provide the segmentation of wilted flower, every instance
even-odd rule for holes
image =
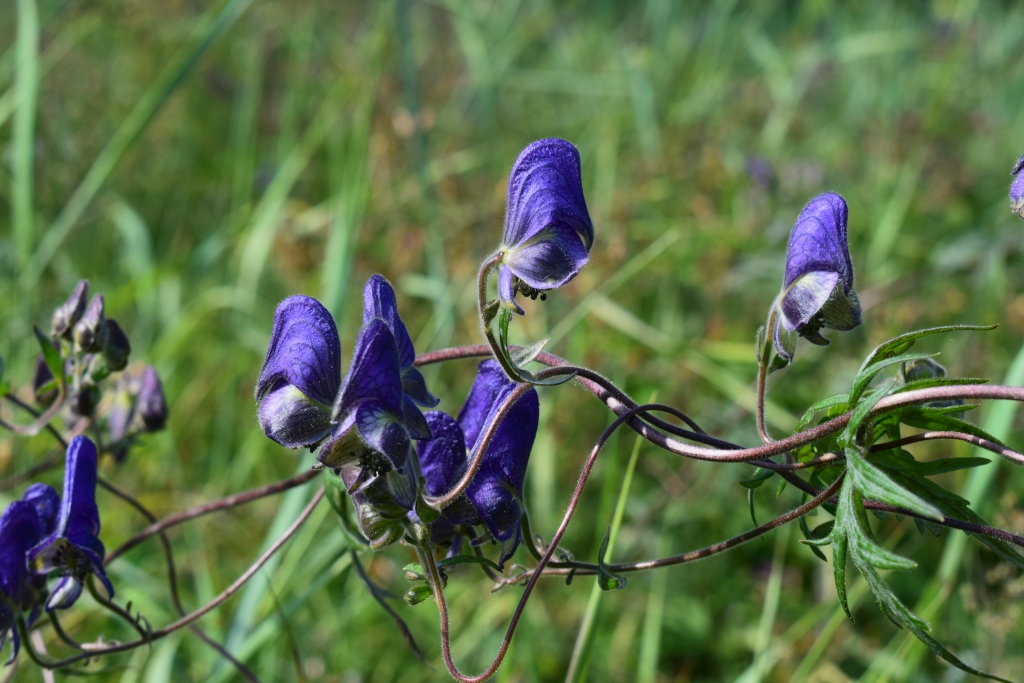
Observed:
[[[317,300],[307,296],[293,296],[284,300],[276,310],[271,340],[255,392],[258,408],[258,417],[265,434],[282,445],[292,448],[315,445],[327,437],[331,430],[330,412],[341,383],[340,341],[334,320],[325,307]]]
[[[69,339],[71,330],[81,317],[85,309],[89,286],[88,281],[83,279],[78,282],[69,298],[59,307],[54,311],[51,328],[53,336],[62,336]]]
[[[1021,156],[1014,166],[1011,173],[1015,177],[1011,185],[1009,193],[1009,197],[1011,201],[1011,210],[1019,216],[1024,218],[1024,171],[1024,156]]]
[[[561,139],[544,139],[532,143],[521,153],[512,170],[508,184],[504,232],[500,250],[504,255],[499,274],[499,293],[502,304],[520,314],[524,312],[515,301],[517,291],[534,298],[541,291],[560,287],[572,279],[587,262],[594,235],[582,188],[579,152],[571,143]]]
[[[491,536],[502,545],[499,566],[512,556],[521,539],[521,520],[523,512],[522,487],[539,420],[539,401],[536,390],[531,387],[501,417],[478,470],[463,496],[444,509],[444,516],[454,524],[485,525]],[[457,421],[442,412],[429,412],[426,417],[436,438],[418,444],[426,494],[434,496],[443,495],[460,480],[481,444],[483,435],[498,416],[503,404],[518,385],[507,378],[496,361],[488,360],[481,363],[477,376]]]
[[[92,573],[99,579],[110,596],[115,595],[103,565],[105,549],[98,536],[100,529],[99,515],[95,500],[97,476],[97,452],[94,443],[85,436],[77,436],[70,443],[67,451],[64,487],[56,529],[28,553],[29,565],[37,574],[45,574],[57,570],[62,575],[46,603],[46,610],[69,608],[81,594],[86,575]]]
[[[847,244],[847,206],[842,197],[834,193],[825,193],[811,200],[800,214],[789,238],[783,289],[776,303],[778,315],[772,334],[775,350],[787,362],[792,361],[796,333],[817,345],[828,345],[829,341],[820,335],[821,328],[849,331],[861,323],[861,308],[853,285],[854,275]]]

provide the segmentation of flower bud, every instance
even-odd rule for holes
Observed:
[[[94,385],[90,384],[80,389],[71,396],[70,404],[70,408],[73,413],[82,417],[91,417],[94,413],[96,407],[100,400],[101,396],[99,389]]]
[[[159,376],[153,366],[147,366],[143,372],[141,388],[138,396],[137,409],[147,432],[158,431],[164,428],[168,414],[166,401]]]
[[[105,331],[104,320],[104,298],[102,294],[97,294],[91,300],[85,312],[74,326],[72,333],[77,351],[81,353],[101,351],[102,346],[102,336]]]
[[[54,381],[55,379],[47,364],[42,354],[38,354],[37,358],[33,382],[33,389],[36,402],[40,405],[48,407],[57,398],[58,390]]]
[[[55,310],[52,319],[52,334],[69,340],[72,328],[82,316],[85,309],[89,286],[88,281],[83,279],[78,282],[69,298],[59,307]]]
[[[120,325],[114,319],[105,319],[104,324],[106,331],[103,335],[103,345],[102,352],[107,370],[113,372],[123,370],[127,365],[131,349],[130,341]]]

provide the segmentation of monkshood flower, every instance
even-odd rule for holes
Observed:
[[[47,611],[69,608],[80,597],[86,575],[92,573],[99,579],[111,597],[115,593],[103,566],[105,550],[98,536],[100,529],[99,515],[95,500],[97,476],[97,451],[94,443],[85,436],[77,436],[70,443],[67,452],[63,494],[56,526],[53,531],[29,552],[28,557],[30,568],[38,574],[46,574],[57,570],[61,575],[46,604]]]
[[[847,244],[847,206],[842,197],[834,193],[826,193],[812,199],[799,215],[789,239],[782,292],[776,302],[779,313],[772,333],[775,350],[787,362],[792,360],[797,334],[818,345],[828,345],[829,341],[820,334],[822,327],[847,332],[861,323],[861,308],[853,285],[854,275]]]
[[[443,510],[450,523],[472,525],[483,524],[501,547],[499,566],[512,556],[521,539],[521,520],[523,512],[522,487],[539,420],[539,401],[536,390],[530,387],[501,418],[488,445],[479,469],[462,497]],[[418,446],[426,493],[433,496],[443,495],[460,480],[480,445],[489,425],[498,418],[501,407],[518,385],[507,378],[500,366],[492,359],[481,363],[476,379],[456,421],[442,412],[428,412],[427,419],[435,436],[433,440],[419,442]]]
[[[1021,156],[1012,169],[1012,174],[1015,177],[1011,185],[1009,193],[1009,197],[1011,201],[1011,210],[1020,217],[1024,219],[1024,171],[1024,156]]]
[[[504,232],[500,250],[504,255],[499,274],[499,295],[503,305],[519,314],[525,313],[514,300],[517,292],[535,298],[540,292],[562,286],[572,279],[587,262],[594,235],[582,188],[579,150],[563,139],[544,139],[532,143],[521,153],[512,170],[508,184]]]
[[[327,437],[331,430],[330,413],[341,383],[340,341],[334,320],[325,307],[317,300],[307,296],[293,296],[284,300],[276,310],[271,340],[255,391],[258,418],[265,434],[279,444],[291,448],[315,445]]]
[[[381,319],[392,333],[398,351],[403,397],[403,413],[411,437],[417,439],[429,439],[430,432],[421,413],[416,406],[433,407],[440,401],[428,391],[423,375],[414,366],[415,352],[411,338],[398,313],[395,293],[390,283],[381,275],[375,274],[368,280],[364,289],[363,325],[368,325],[373,319]]]
[[[27,552],[38,543],[43,534],[42,527],[36,507],[29,501],[14,501],[0,517],[0,652],[5,644],[8,634],[12,634],[12,653],[7,663],[11,663],[18,654],[20,642],[16,624],[17,617],[26,606],[31,590],[26,560]]]

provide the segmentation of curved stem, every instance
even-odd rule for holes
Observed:
[[[107,555],[104,563],[108,564],[146,539],[184,522],[218,511],[229,509],[267,496],[276,494],[303,484],[316,477],[323,469],[312,469],[289,478],[260,487],[228,496],[184,510],[158,521],[154,519],[151,524]]]
[[[241,588],[248,580],[252,578],[273,555],[294,535],[311,514],[324,495],[324,491],[322,487],[299,516],[267,551],[262,554],[248,569],[225,590],[204,606],[184,616],[161,629],[152,632],[148,641],[140,640],[114,645],[84,653],[61,660],[50,660],[34,659],[40,666],[51,669],[63,667],[88,658],[130,650],[153,641],[158,640],[194,622],[222,604]]]
[[[960,440],[990,451],[1020,466],[1024,466],[1024,455],[1014,450],[983,438],[957,431],[928,431],[887,442],[875,444],[871,447],[870,451],[884,451],[923,441],[949,439]]]
[[[845,428],[852,413],[847,412],[826,422],[786,438],[754,448],[742,448],[721,441],[723,450],[697,447],[666,436],[640,420],[630,421],[629,426],[656,445],[675,454],[695,459],[722,462],[750,462],[778,455],[815,441]],[[957,399],[977,400],[986,399],[1024,401],[1024,387],[979,384],[923,388],[891,395],[880,400],[872,409],[868,417],[899,407],[934,401]],[[419,365],[488,354],[487,346],[467,346],[426,354],[417,359]],[[602,400],[619,416],[627,413],[630,409],[625,401],[588,385],[594,378],[584,369],[576,369],[580,383]],[[537,359],[546,364],[561,367],[571,367],[561,359],[543,352]]]
[[[733,548],[803,516],[823,504],[838,492],[844,475],[841,475],[833,484],[810,500],[776,518],[742,534],[701,549],[670,557],[633,563],[605,565],[605,571],[612,573],[623,573],[641,571],[687,563],[706,558]],[[567,564],[572,566],[545,569],[543,573],[547,575],[566,575],[573,573],[580,575],[595,575],[599,573],[599,566],[592,563],[572,562]],[[503,585],[517,583],[536,572],[536,568],[516,577],[510,577],[499,582]]]
[[[506,654],[529,597],[544,569],[553,555],[572,518],[599,452],[615,430],[641,412],[657,408],[657,406],[641,405],[616,418],[601,434],[584,465],[564,516],[527,584],[513,614],[500,647],[491,665],[477,676],[467,676],[461,673],[454,662],[451,652],[450,629],[446,602],[443,593],[443,588],[432,553],[420,550],[421,559],[427,571],[439,613],[443,657],[450,674],[462,683],[477,683],[490,677],[497,670]]]
[[[773,440],[767,432],[765,421],[765,406],[768,369],[771,356],[772,334],[773,327],[777,320],[778,310],[774,303],[770,311],[765,327],[763,346],[758,355],[758,369],[756,393],[757,397],[755,414],[758,433],[762,441],[766,444],[771,443]]]

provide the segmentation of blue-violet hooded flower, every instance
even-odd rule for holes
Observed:
[[[105,548],[99,537],[100,521],[95,499],[97,476],[97,451],[94,443],[85,436],[77,436],[70,443],[67,450],[64,486],[56,528],[28,553],[29,565],[38,575],[58,571],[62,574],[45,605],[48,611],[69,608],[80,596],[86,575],[92,573],[99,579],[111,597],[115,593],[103,566]]]
[[[521,519],[524,511],[522,491],[527,466],[537,430],[539,418],[539,401],[536,390],[530,387],[514,403],[496,425],[479,468],[463,496],[444,509],[444,516],[454,524],[485,525],[493,539],[502,544],[499,566],[512,556],[521,539]],[[503,404],[519,385],[508,379],[496,361],[488,360],[481,363],[476,379],[457,420],[442,412],[429,412],[426,417],[436,438],[418,444],[427,495],[442,495],[452,488],[465,474],[468,464],[482,444],[484,434],[498,416]]]
[[[1012,170],[1012,174],[1014,178],[1010,188],[1009,195],[1011,202],[1011,210],[1020,217],[1024,219],[1024,156],[1021,156],[1016,163]]]
[[[519,156],[509,177],[503,239],[500,248],[504,255],[499,272],[499,295],[503,305],[520,314],[524,312],[515,301],[517,291],[533,297],[540,291],[560,287],[575,277],[588,260],[594,233],[583,194],[579,151],[570,143],[561,139],[543,139],[530,144]]]
[[[271,340],[255,392],[258,418],[265,434],[281,445],[292,448],[315,445],[327,437],[331,429],[331,409],[341,384],[341,346],[335,322],[325,307],[317,300],[307,296],[293,296],[286,299],[277,307]]]
[[[318,461],[335,469],[355,464],[361,467],[361,482],[367,482],[383,474],[396,502],[408,509],[412,509],[418,489],[419,467],[411,448],[413,439],[430,439],[431,431],[417,405],[434,406],[438,400],[430,394],[420,373],[414,366],[415,354],[411,339],[398,313],[393,289],[386,279],[376,274],[368,281],[364,291],[364,325],[357,339],[352,362],[335,400],[330,418],[332,426],[331,435],[318,450]]]
[[[776,352],[787,362],[792,360],[797,334],[818,345],[827,345],[829,341],[819,334],[822,327],[848,332],[861,323],[861,309],[854,287],[854,274],[847,244],[847,206],[842,197],[834,193],[826,193],[812,199],[799,215],[789,239],[782,292],[776,303],[779,313],[772,333]]]
[[[0,652],[5,644],[8,634],[12,634],[12,653],[7,663],[12,662],[18,653],[20,641],[16,624],[17,616],[26,606],[31,590],[26,560],[27,552],[35,546],[43,535],[42,526],[36,507],[30,502],[22,500],[13,502],[0,517]]]

